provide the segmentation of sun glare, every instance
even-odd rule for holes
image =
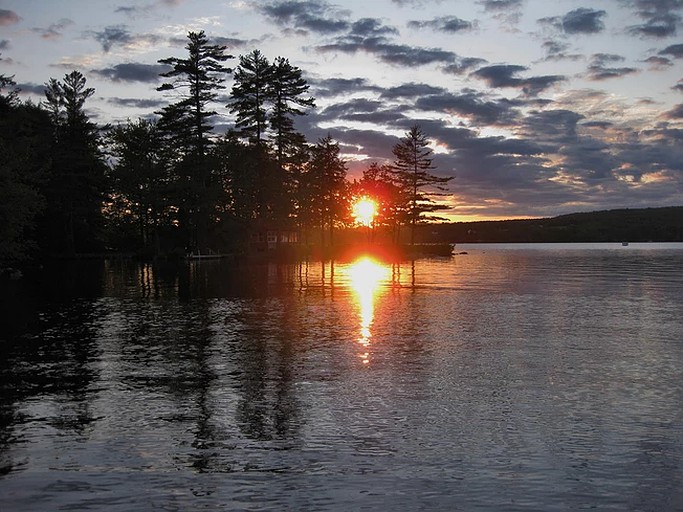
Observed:
[[[354,204],[352,214],[356,223],[365,226],[371,226],[377,213],[377,203],[373,200],[367,197],[360,197]]]

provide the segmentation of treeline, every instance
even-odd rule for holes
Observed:
[[[537,219],[454,223],[432,226],[419,232],[420,241],[440,241],[452,243],[498,243],[561,242],[683,242],[683,207],[664,207],[641,209],[621,209],[564,215],[552,218]]]
[[[312,144],[295,127],[295,119],[316,106],[301,70],[280,56],[271,63],[258,49],[240,57],[234,71],[225,65],[232,58],[223,46],[210,44],[204,32],[189,32],[185,57],[172,57],[159,61],[169,67],[157,91],[173,100],[152,119],[139,119],[116,126],[97,126],[86,114],[87,101],[95,92],[77,70],[58,80],[51,78],[45,85],[45,100],[38,105],[20,101],[13,77],[0,77],[0,267],[31,257],[124,251],[146,256],[241,250],[255,229],[297,232],[302,240],[323,244],[332,244],[335,228],[352,225],[351,199],[368,194],[380,205],[375,222],[399,236],[401,226],[415,226],[443,207],[434,198],[449,180],[431,174],[433,168],[428,138],[416,125],[394,146],[395,163],[371,165],[358,182],[348,182],[346,162],[340,157],[340,147],[329,135]],[[216,106],[230,74],[234,82],[224,108],[234,119],[234,127],[219,137],[212,132]]]

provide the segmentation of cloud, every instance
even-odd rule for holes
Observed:
[[[514,104],[506,100],[492,101],[486,99],[483,94],[472,90],[466,90],[458,94],[442,92],[418,97],[415,101],[415,107],[424,111],[430,111],[457,116],[466,119],[478,128],[488,126],[511,126],[519,120],[519,113]]]
[[[382,90],[380,98],[387,100],[406,99],[412,99],[432,95],[446,93],[445,89],[422,83],[418,83],[410,82],[397,86]]]
[[[399,107],[387,107],[386,103],[381,101],[362,98],[357,98],[344,101],[330,106],[324,109],[320,114],[321,119],[337,121],[342,120],[360,122],[365,122],[377,125],[392,125],[405,116],[402,112],[406,109]]]
[[[0,26],[7,26],[12,25],[17,23],[22,19],[13,11],[4,9],[0,9]]]
[[[112,97],[108,99],[108,102],[114,105],[125,107],[147,109],[157,109],[162,107],[166,105],[166,102],[162,100],[129,98]]]
[[[667,47],[659,52],[658,51],[658,55],[670,55],[676,58],[683,58],[683,44],[675,44]]]
[[[241,48],[249,45],[252,41],[250,40],[237,38],[223,37],[212,37],[211,40],[212,44],[223,46],[229,49],[237,48]]]
[[[672,87],[673,90],[676,90],[680,92],[683,92],[683,79],[681,80],[679,80],[677,84]]]
[[[154,45],[159,43],[163,39],[159,36],[148,34],[142,34],[136,35],[132,34],[125,25],[106,26],[103,31],[90,31],[86,33],[100,43],[104,52],[107,53],[114,47],[122,47],[130,49],[140,45]]]
[[[36,95],[43,96],[45,91],[45,84],[39,84],[27,82],[23,83],[17,84],[17,88],[19,89],[21,93],[35,94]]]
[[[52,24],[47,28],[35,28],[31,29],[34,33],[38,33],[43,39],[50,40],[55,40],[61,38],[63,34],[64,29],[75,24],[72,20],[65,18],[56,23]]]
[[[496,11],[515,10],[519,9],[522,5],[524,0],[481,0],[479,3],[484,6],[485,10],[490,11]]]
[[[609,67],[610,64],[625,61],[624,57],[613,54],[598,53],[593,55],[589,67],[588,66],[587,78],[594,81],[601,81],[609,79],[621,77],[638,72],[638,68],[628,67]]]
[[[550,75],[527,78],[520,78],[516,77],[517,74],[528,69],[527,67],[516,65],[494,65],[481,68],[470,74],[483,80],[491,87],[497,88],[506,87],[521,89],[527,95],[533,96],[554,85],[565,80],[565,76],[555,75]]]
[[[459,58],[455,53],[438,48],[424,48],[392,43],[387,36],[394,35],[399,32],[393,27],[383,25],[378,19],[365,18],[351,24],[346,34],[337,37],[330,43],[317,46],[316,49],[321,52],[339,52],[353,54],[362,51],[376,56],[380,61],[397,66],[413,67],[427,64],[438,63],[452,64]]]
[[[677,34],[677,29],[681,22],[681,17],[679,13],[681,9],[681,0],[632,0],[632,4],[636,7],[636,14],[645,22],[639,25],[634,25],[627,28],[629,33],[643,37],[663,38]]]
[[[389,64],[406,67],[413,67],[436,63],[452,64],[458,60],[457,54],[438,48],[425,48],[389,43],[383,38],[363,38],[352,34],[346,37],[339,38],[333,43],[317,46],[317,50],[325,53],[334,52],[339,52],[352,54],[363,51],[376,56],[381,61]]]
[[[559,41],[549,40],[543,43],[542,46],[545,49],[546,53],[545,61],[553,61],[568,60],[575,61],[583,59],[583,55],[566,53],[571,46],[567,43]]]
[[[664,119],[673,120],[678,120],[683,119],[683,104],[678,104],[673,108],[663,113],[662,116]]]
[[[5,50],[10,48],[10,41],[5,39],[1,40],[0,41],[0,50]]]
[[[95,40],[99,42],[105,52],[109,52],[113,46],[124,46],[131,43],[133,41],[133,37],[124,25],[118,25],[116,26],[107,26],[103,31],[97,32],[91,32],[91,33]]]
[[[510,30],[517,30],[513,27],[520,21],[522,14],[521,9],[525,0],[481,0],[479,3],[483,6],[485,11],[491,13],[493,17],[499,20],[503,26],[507,25]]]
[[[184,0],[158,0],[158,1],[144,5],[135,5],[121,6],[115,9],[115,13],[122,13],[131,18],[141,15],[148,15],[157,10],[180,5]]]
[[[605,10],[595,10],[587,8],[578,8],[566,14],[562,19],[562,27],[565,32],[570,34],[583,33],[598,33],[604,30],[605,26],[602,20],[607,14]]]
[[[668,67],[673,66],[673,62],[669,59],[664,57],[652,56],[642,61],[649,64],[651,69],[658,70],[665,69]]]
[[[458,57],[456,62],[443,66],[442,70],[447,74],[462,75],[469,71],[469,70],[483,65],[487,63],[486,59],[474,58],[460,58]]]
[[[132,82],[155,83],[159,80],[159,74],[170,70],[170,66],[160,65],[153,65],[138,63],[127,63],[125,64],[118,64],[109,68],[91,70],[91,72],[115,82]]]
[[[339,95],[343,95],[347,96],[355,92],[361,92],[366,91],[379,92],[383,89],[372,85],[364,78],[331,78],[322,80],[310,79],[308,81],[316,97],[333,97]]]
[[[278,25],[298,30],[308,31],[321,34],[332,34],[344,31],[349,28],[348,13],[331,6],[327,2],[320,0],[296,1],[288,0],[274,2],[258,3],[257,10]]]
[[[474,26],[472,22],[461,19],[455,16],[445,16],[426,21],[409,21],[407,25],[411,28],[421,29],[425,28],[448,33],[455,33],[472,30]]]
[[[588,8],[579,8],[569,12],[561,17],[556,17],[542,18],[538,20],[539,23],[549,25],[561,30],[567,34],[595,34],[603,31],[605,27],[603,19],[607,14],[605,10],[596,10]]]

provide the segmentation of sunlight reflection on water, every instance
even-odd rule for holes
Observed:
[[[387,279],[389,275],[389,267],[367,257],[362,257],[344,270],[348,273],[351,285],[355,293],[360,319],[360,335],[358,341],[364,351],[358,354],[364,364],[368,364],[370,360],[370,346],[372,335],[371,328],[374,318],[374,306],[380,291],[380,287]]]

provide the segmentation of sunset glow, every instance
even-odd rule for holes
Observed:
[[[353,204],[352,213],[355,222],[363,226],[371,226],[377,213],[377,203],[373,200],[367,197],[362,197]]]

